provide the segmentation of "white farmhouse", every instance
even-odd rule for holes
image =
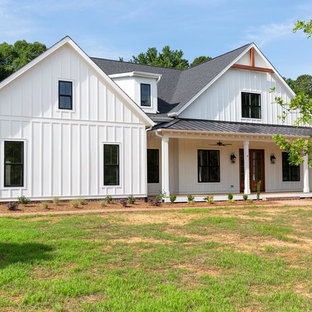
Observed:
[[[12,200],[22,195],[34,200],[58,197],[68,199],[82,196],[86,198],[101,198],[108,195],[118,198],[130,196],[143,197],[164,191],[167,197],[171,194],[180,195],[178,200],[184,200],[187,194],[197,195],[196,200],[202,200],[204,194],[214,194],[216,198],[224,199],[224,194],[231,192],[239,199],[244,194],[255,193],[257,184],[260,179],[263,196],[311,196],[310,191],[311,180],[307,160],[299,167],[289,165],[288,156],[273,143],[272,136],[279,133],[291,138],[310,135],[312,131],[307,127],[291,127],[297,114],[292,114],[284,122],[277,117],[282,114],[281,107],[273,103],[276,95],[288,101],[294,96],[293,92],[255,44],[251,43],[187,70],[171,69],[88,57],[70,38],[65,37],[40,56],[0,83],[0,200]],[[269,91],[273,87],[277,88],[275,94]]]

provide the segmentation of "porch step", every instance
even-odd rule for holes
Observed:
[[[269,201],[274,201],[289,200],[300,200],[300,196],[295,196],[297,197],[263,197],[262,200]]]

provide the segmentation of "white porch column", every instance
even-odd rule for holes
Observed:
[[[163,136],[162,139],[161,148],[162,146],[162,191],[165,192],[165,196],[168,197],[170,196],[169,189],[169,139],[167,136]]]
[[[308,159],[308,155],[304,155],[303,158],[303,192],[306,193],[310,192],[309,181],[309,170]]]
[[[249,160],[249,141],[244,141],[244,194],[250,194],[250,177]]]

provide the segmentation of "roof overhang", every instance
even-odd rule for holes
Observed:
[[[136,71],[131,71],[133,72],[129,72],[114,74],[108,76],[112,79],[116,78],[131,77],[139,77],[143,78],[156,79],[157,81],[157,82],[161,79],[162,75],[160,74],[144,72]]]

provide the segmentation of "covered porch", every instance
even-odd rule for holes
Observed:
[[[187,199],[186,195],[190,194],[194,196],[196,201],[202,201],[206,195],[213,195],[215,200],[228,200],[227,194],[232,192],[235,200],[242,200],[245,193],[251,200],[256,198],[257,185],[260,180],[261,193],[260,198],[301,198],[312,197],[310,190],[312,182],[312,176],[308,164],[307,156],[298,168],[289,165],[283,153],[273,141],[271,136],[278,132],[286,135],[290,138],[295,138],[301,135],[307,135],[311,130],[307,128],[296,128],[285,126],[267,126],[256,124],[252,124],[217,122],[200,121],[202,129],[198,129],[199,125],[192,122],[191,127],[196,129],[190,129],[185,126],[180,129],[170,127],[155,129],[148,134],[148,150],[158,150],[159,158],[158,168],[159,172],[159,178],[152,180],[148,176],[148,195],[155,195],[161,191],[165,193],[167,202],[171,193],[177,195],[177,202],[185,202]],[[220,127],[217,132],[211,130],[211,125]],[[241,125],[238,132],[236,124]],[[204,126],[210,126],[210,128],[205,130]]]

